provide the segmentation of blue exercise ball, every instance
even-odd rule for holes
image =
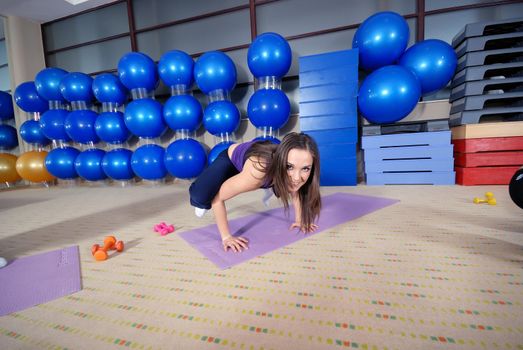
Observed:
[[[361,67],[366,70],[373,70],[388,65],[392,64],[398,60],[405,50],[408,44],[409,38],[409,28],[405,19],[400,15],[394,12],[386,11],[376,13],[365,20],[358,28],[353,38],[352,48],[359,48],[359,62]]]
[[[204,94],[208,94],[216,90],[223,90],[229,93],[234,88],[237,78],[237,74],[235,65],[231,59],[225,54],[219,51],[211,51],[205,53],[199,57],[194,66],[194,76],[197,84]]]
[[[57,68],[52,67],[50,68],[46,68],[40,71],[35,77],[35,83],[38,94],[45,99],[49,101],[55,101],[66,102],[60,90],[60,86],[61,80],[69,73],[63,69]]]
[[[229,101],[225,100],[221,100],[210,103],[206,108],[204,112],[203,121],[205,129],[210,133],[214,135],[229,134],[233,132],[238,128],[240,121],[240,113],[236,105]]]
[[[186,179],[196,178],[203,170],[207,162],[207,158],[206,153],[202,145],[194,139],[180,139],[171,143],[166,150],[164,159],[166,168],[171,175],[177,178]]]
[[[454,75],[457,64],[457,57],[455,52],[449,44],[441,40],[433,39],[429,39],[417,43],[408,49],[401,57],[399,63],[400,65],[409,69],[414,72],[420,82],[422,94],[427,94],[439,90],[447,85]]]
[[[4,124],[0,124],[0,149],[3,150],[9,150],[14,148],[18,146],[18,143],[17,132],[15,128],[9,125]]]
[[[125,124],[123,112],[101,112],[95,122],[95,131],[98,137],[102,140],[108,143],[112,144],[116,144],[125,142],[129,137],[130,133]]]
[[[184,52],[179,50],[172,50],[163,54],[158,63],[158,69],[159,75],[166,86],[175,86],[180,85],[185,87],[185,89],[189,89],[192,85],[194,80],[193,72],[194,66],[194,61],[191,56]]]
[[[134,177],[134,173],[131,166],[131,159],[133,152],[127,149],[122,148],[118,148],[107,152],[102,160],[102,168],[106,175],[110,178],[114,180],[118,180],[123,181],[132,179]]]
[[[141,88],[151,91],[156,88],[158,81],[158,75],[155,62],[148,56],[139,52],[129,52],[121,57],[118,63],[118,75],[120,80],[127,89],[131,90]]]
[[[93,99],[94,96],[92,90],[93,79],[88,75],[84,73],[78,72],[72,72],[63,77],[60,84],[60,90],[63,96],[67,101],[72,102],[83,102],[90,103]]]
[[[230,144],[231,145],[235,143],[231,141],[222,141],[214,146],[210,151],[208,157],[208,164],[211,165],[221,152],[229,148]]]
[[[292,62],[292,52],[289,44],[282,36],[276,33],[268,32],[257,36],[250,46],[247,53],[248,59],[248,66],[252,74],[257,78],[268,76],[275,76],[279,78],[283,77],[288,71]]]
[[[176,130],[184,130],[195,131],[200,127],[202,120],[202,108],[199,101],[194,97],[190,95],[177,95],[169,98],[166,102],[163,108],[163,115],[166,122],[171,129]]]
[[[42,132],[48,139],[55,140],[70,141],[71,139],[65,130],[65,121],[69,113],[69,111],[62,109],[51,109],[42,114],[39,121],[41,128]]]
[[[96,133],[95,128],[95,123],[98,116],[96,112],[89,110],[77,110],[75,111],[71,111],[66,118],[64,124],[66,133],[68,134],[70,138],[76,142],[84,144],[99,142],[99,138]]]
[[[102,168],[102,160],[106,152],[100,149],[95,148],[93,149],[89,149],[80,153],[75,160],[75,169],[80,177],[86,180],[91,181],[98,181],[107,178],[105,173]]]
[[[14,117],[13,100],[11,94],[8,93],[3,91],[0,91],[0,121],[5,120],[13,119]]]
[[[360,112],[369,122],[378,124],[385,123],[393,123],[407,116],[415,107],[421,95],[421,89],[419,81],[414,74],[408,69],[401,66],[392,65],[378,69],[365,78],[360,88],[358,98],[358,104]]]
[[[48,102],[39,95],[36,89],[36,87],[33,81],[29,81],[21,84],[15,89],[14,98],[16,103],[20,108],[26,112],[33,113],[40,113],[45,112],[48,108]]]
[[[166,127],[162,116],[163,110],[162,105],[154,99],[147,98],[132,101],[127,106],[125,110],[125,123],[127,127],[134,135],[145,138],[153,138],[158,137],[165,131]]]
[[[281,142],[278,138],[271,136],[260,136],[256,138],[253,140],[260,141],[269,141],[274,144],[280,144]]]
[[[158,180],[162,179],[167,175],[167,171],[164,162],[165,149],[160,146],[153,144],[146,144],[136,149],[132,155],[131,160],[131,165],[132,169],[136,175],[145,180]]]
[[[118,105],[122,105],[126,102],[127,98],[127,90],[125,87],[115,75],[108,73],[104,73],[95,77],[92,84],[92,88],[94,95],[99,102],[106,103],[114,103]]]
[[[274,129],[279,129],[287,123],[290,113],[290,102],[284,92],[278,89],[262,89],[256,91],[249,100],[247,108],[248,117],[252,124],[258,128],[270,127]]]
[[[50,151],[46,157],[45,161],[45,165],[47,169],[51,174],[60,179],[73,179],[79,176],[75,168],[75,162],[76,158],[80,152],[76,149],[72,147],[64,147],[62,148],[57,148]]]
[[[42,131],[41,125],[38,121],[32,119],[24,121],[20,127],[19,133],[22,139],[26,142],[30,144],[34,144],[44,146],[50,143],[50,140],[46,137]]]

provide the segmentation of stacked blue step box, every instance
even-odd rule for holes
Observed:
[[[357,184],[357,161],[356,154],[357,150],[358,134],[357,98],[358,88],[358,50],[356,49],[299,57],[300,70],[299,74],[300,108],[299,119],[301,131],[312,136],[318,144],[321,161],[321,170],[320,177],[322,186],[345,186]]]
[[[453,152],[453,146],[451,142],[451,131],[436,131],[434,132],[424,132],[369,136],[362,137],[362,148],[364,152],[366,181],[367,185],[427,184],[438,185],[455,185],[455,178]]]

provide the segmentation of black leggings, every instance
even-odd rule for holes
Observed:
[[[231,161],[228,155],[228,150],[226,149],[221,152],[210,166],[205,169],[191,185],[189,189],[191,205],[198,208],[207,209],[211,209],[212,205],[212,201],[221,188],[221,186],[226,180],[239,173],[238,171]]]

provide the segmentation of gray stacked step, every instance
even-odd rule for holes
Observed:
[[[518,106],[514,107],[503,107],[487,108],[479,110],[464,111],[451,114],[449,121],[451,127],[466,124],[476,124],[482,122],[519,121],[523,121],[523,106]]]
[[[457,71],[451,83],[452,90],[450,98],[451,106],[449,124],[454,126],[484,122],[509,121],[518,121],[523,120],[523,18],[475,23],[466,25],[452,40],[452,45],[456,52],[458,59]]]
[[[506,93],[485,95],[469,96],[456,100],[452,104],[450,114],[454,114],[459,112],[466,111],[481,110],[486,108],[507,107],[518,107],[523,106],[523,90],[518,92],[512,92]]]
[[[507,19],[494,21],[482,22],[468,24],[453,38],[452,42],[452,46],[455,48],[463,42],[467,38],[483,36],[503,34],[523,31],[523,18],[516,18],[514,19]]]
[[[461,71],[466,68],[473,66],[487,65],[503,63],[523,62],[523,47],[518,47],[516,48],[508,48],[495,50],[481,51],[471,52],[467,53],[459,58],[456,70],[457,72]]]
[[[515,92],[519,92],[523,91],[523,77],[514,77],[516,78],[494,79],[490,79],[468,82],[459,85],[452,89],[449,101],[452,103],[457,100],[467,96],[490,94],[498,94]]]
[[[515,48],[523,46],[523,31],[517,32],[505,34],[493,35],[482,37],[477,37],[465,39],[455,50],[458,58],[470,52],[492,50],[511,48]]]
[[[451,89],[466,82],[488,79],[503,79],[523,76],[523,62],[514,62],[512,63],[503,63],[470,67],[464,69],[455,75],[451,83]]]

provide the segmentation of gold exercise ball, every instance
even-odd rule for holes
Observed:
[[[45,166],[45,159],[48,153],[49,152],[43,151],[29,151],[19,156],[19,157],[16,163],[16,169],[19,175],[24,179],[33,182],[40,182],[51,181],[56,178],[48,172]]]
[[[16,182],[22,179],[18,173],[17,174],[16,167],[17,157],[14,155],[6,153],[0,153],[0,182]]]

